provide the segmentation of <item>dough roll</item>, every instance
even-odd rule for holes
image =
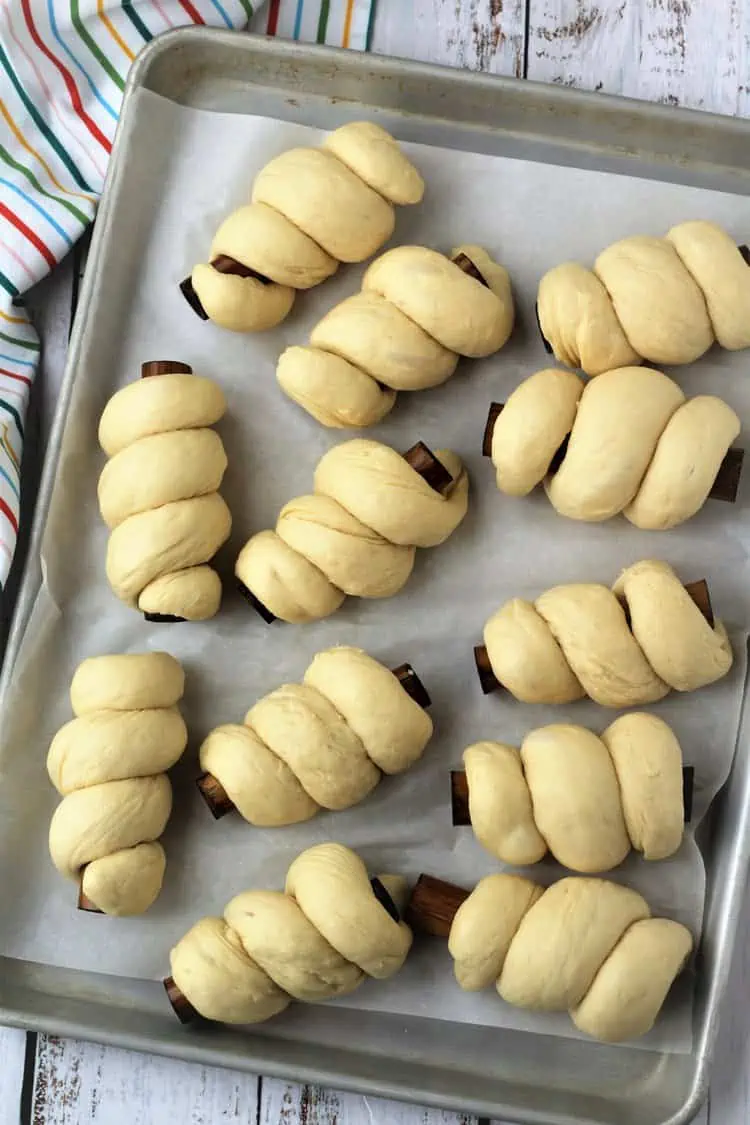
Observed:
[[[274,530],[257,533],[246,543],[236,561],[235,572],[247,596],[267,621],[276,618],[295,624],[328,616],[340,607],[346,595],[374,598],[393,596],[405,585],[413,567],[416,548],[437,546],[449,537],[464,518],[468,505],[468,477],[460,459],[450,451],[438,449],[434,455],[420,443],[403,456],[387,445],[364,439],[356,439],[336,445],[321,458],[314,475],[314,494],[297,498],[283,507]]]
[[[718,397],[703,395],[687,400],[678,386],[663,373],[650,368],[627,367],[605,372],[588,384],[572,373],[554,369],[541,370],[528,378],[511,394],[493,424],[490,450],[500,491],[523,497],[542,482],[553,506],[563,516],[589,522],[603,521],[621,513],[640,529],[671,529],[696,514],[708,498],[729,448],[741,430],[738,415]]]
[[[466,990],[479,990],[494,983],[501,998],[514,1006],[537,1011],[568,1011],[577,1028],[594,1038],[613,1043],[639,1038],[653,1027],[672,984],[685,965],[693,948],[693,937],[686,927],[672,920],[652,918],[648,904],[640,895],[625,886],[590,877],[565,877],[546,889],[529,880],[508,874],[493,874],[482,879],[455,912],[449,932],[449,947],[458,984]],[[424,920],[415,914],[413,897],[411,913],[415,926]],[[456,892],[452,886],[433,881],[434,887]],[[431,906],[437,907],[438,890],[433,889]]]
[[[145,912],[159,894],[167,861],[159,840],[171,812],[171,786],[164,772],[180,758],[187,744],[187,730],[177,707],[184,688],[184,674],[179,662],[164,652],[91,657],[78,667],[71,685],[71,702],[76,718],[61,728],[51,743],[46,766],[52,783],[63,798],[52,818],[49,836],[50,853],[57,870],[80,884],[79,907],[114,915],[131,915]]]
[[[381,420],[393,408],[399,390],[420,390],[443,384],[454,372],[459,356],[485,357],[499,350],[510,336],[514,318],[513,300],[507,271],[478,246],[461,246],[448,257],[422,246],[403,246],[388,251],[370,265],[363,278],[362,291],[338,304],[313,328],[308,346],[291,346],[282,353],[277,366],[277,378],[284,392],[325,426],[341,428],[370,426]]]
[[[383,876],[370,882],[364,863],[356,853],[335,842],[311,847],[294,860],[287,874],[285,892],[248,891],[235,896],[226,907],[223,918],[203,918],[170,951],[171,977],[165,983],[175,1010],[185,1022],[199,1015],[214,1021],[243,1024],[265,1021],[286,1008],[292,1000],[314,1003],[351,993],[368,977],[384,980],[399,971],[411,947],[411,931],[399,918],[399,899],[405,899],[405,881],[395,876]]]
[[[251,201],[239,207],[221,223],[211,244],[208,263],[197,264],[179,288],[197,315],[232,331],[247,332],[271,329],[290,313],[297,291],[312,288],[334,274],[340,262],[360,262],[371,256],[391,237],[395,224],[395,206],[420,203],[424,192],[424,181],[390,134],[372,122],[351,122],[330,133],[319,148],[297,147],[275,157],[260,170],[253,183]]]
[[[382,775],[404,772],[420,758],[434,730],[429,716],[396,675],[362,650],[341,645],[318,653],[306,671],[303,684],[287,684],[260,699],[247,713],[243,725],[222,725],[211,732],[200,748],[200,764],[205,773],[198,784],[216,816],[235,807],[248,822],[258,827],[276,827],[308,820],[322,809],[341,810],[361,802],[378,784]],[[408,666],[404,683],[413,682],[414,674]]]
[[[649,860],[661,860],[674,854],[682,843],[684,821],[682,751],[670,727],[654,715],[631,711],[618,718],[599,736],[580,726],[556,724],[532,730],[525,738],[520,749],[495,742],[476,743],[464,751],[470,820],[477,839],[492,854],[504,862],[521,866],[536,863],[549,852],[558,862],[572,870],[586,874],[606,872],[618,866],[633,848]]]
[[[221,598],[221,579],[208,564],[229,535],[232,515],[218,492],[228,463],[220,436],[210,427],[223,416],[227,404],[219,387],[208,379],[192,374],[185,364],[162,361],[143,365],[143,378],[118,391],[106,405],[99,426],[99,442],[110,458],[99,477],[98,495],[101,514],[110,530],[106,563],[108,581],[119,598],[151,619],[204,620],[217,614]]]
[[[588,696],[602,706],[621,708],[655,702],[672,690],[690,692],[724,677],[732,667],[733,655],[727,632],[721,620],[708,621],[668,563],[648,559],[625,568],[613,589],[591,583],[563,585],[547,590],[533,603],[517,598],[507,602],[485,623],[483,649],[477,650],[477,661],[486,659],[497,682],[523,703],[564,703]]]
[[[725,349],[738,350],[750,346],[750,269],[743,254],[721,227],[709,221],[688,221],[671,228],[663,238],[633,236],[615,243],[600,253],[591,271],[578,263],[564,263],[545,274],[540,283],[537,300],[539,326],[549,350],[566,366],[579,368],[591,376],[644,361],[653,364],[677,365],[691,363],[705,353],[716,340]]]

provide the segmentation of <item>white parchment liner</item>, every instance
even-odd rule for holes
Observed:
[[[576,580],[613,581],[622,567],[642,557],[664,557],[689,581],[707,576],[715,610],[730,625],[738,658],[730,678],[693,696],[672,696],[652,709],[672,724],[696,773],[693,821],[682,849],[671,861],[650,865],[631,858],[613,875],[644,893],[654,911],[683,921],[699,935],[704,901],[704,866],[692,833],[730,769],[744,680],[744,628],[748,618],[746,480],[736,505],[710,501],[690,523],[668,533],[640,532],[621,519],[592,527],[559,518],[541,493],[523,501],[500,496],[480,446],[489,401],[503,400],[522,378],[549,363],[536,332],[533,309],[538,279],[547,268],[570,257],[589,263],[608,242],[631,233],[662,233],[675,222],[701,216],[723,223],[741,242],[750,228],[750,203],[743,197],[669,184],[421,146],[407,146],[428,182],[423,205],[399,210],[395,240],[449,249],[461,242],[481,242],[510,269],[519,311],[512,344],[487,362],[462,361],[455,377],[441,389],[400,397],[392,415],[367,434],[404,450],[419,439],[460,453],[473,481],[469,517],[444,547],[420,552],[413,576],[400,595],[387,601],[348,601],[334,618],[309,626],[265,625],[229,587],[234,557],[250,533],[271,525],[284,501],[310,490],[314,465],[325,450],[349,434],[325,430],[283,396],[274,379],[275,362],[284,345],[305,341],[310,327],[334,303],[357,290],[362,268],[342,267],[334,279],[300,298],[291,317],[275,331],[255,336],[233,335],[196,319],[178,292],[177,283],[206,252],[214,229],[226,212],[247,198],[254,173],[272,156],[292,145],[317,143],[318,131],[280,121],[186,109],[146,92],[136,94],[139,147],[124,170],[128,196],[110,234],[111,260],[93,308],[108,345],[92,351],[78,373],[43,550],[46,577],[19,657],[0,736],[0,878],[6,906],[0,918],[0,954],[61,966],[150,979],[165,975],[170,945],[201,915],[220,912],[232,894],[251,887],[279,887],[292,856],[314,842],[335,838],[360,850],[373,871],[427,872],[468,886],[499,866],[476,844],[470,830],[451,827],[448,771],[459,766],[462,748],[481,737],[517,743],[530,728],[561,719],[602,729],[615,715],[586,702],[560,709],[520,705],[507,695],[481,696],[470,652],[488,615],[509,597]],[[165,647],[184,662],[188,678],[184,710],[191,733],[190,747],[174,772],[175,810],[164,839],[169,859],[165,890],[143,918],[115,920],[75,911],[76,888],[54,872],[45,846],[49,819],[58,800],[43,767],[50,737],[70,716],[67,690],[75,665],[87,655]],[[114,599],[103,576],[106,530],[98,516],[95,485],[104,460],[95,438],[99,414],[112,391],[136,377],[142,360],[178,358],[222,382],[230,408],[219,428],[231,462],[223,490],[235,518],[232,540],[218,558],[229,589],[220,617],[201,625],[149,625]],[[200,739],[218,723],[239,721],[256,698],[284,681],[298,680],[315,651],[336,643],[359,644],[388,665],[411,661],[431,693],[436,734],[422,761],[408,775],[384,780],[368,801],[344,813],[322,815],[305,825],[274,831],[253,830],[235,814],[215,823],[194,788]],[[419,938],[404,971],[388,983],[370,982],[343,1003],[351,1007],[574,1035],[568,1017],[519,1013],[493,993],[463,994],[455,984],[445,943]],[[698,364],[675,373],[687,393],[717,392],[750,423],[748,355],[713,351]],[[688,1051],[691,1043],[691,992],[688,976],[643,1046]],[[562,872],[547,862],[528,872],[546,883]],[[125,211],[140,215],[134,229]]]

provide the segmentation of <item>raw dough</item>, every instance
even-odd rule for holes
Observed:
[[[548,497],[559,514],[590,522],[605,520],[621,512],[635,525],[645,529],[669,529],[692,517],[705,503],[725,455],[740,431],[740,421],[734,411],[718,398],[702,395],[687,401],[679,387],[663,373],[649,368],[625,367],[603,373],[588,385],[572,373],[548,368],[527,378],[510,396],[494,425],[491,451],[499,490],[514,495],[525,495],[544,479]],[[567,445],[560,463],[550,475],[551,463],[567,437]]]
[[[221,584],[217,574],[207,564],[229,535],[232,516],[218,492],[228,463],[220,436],[208,427],[221,418],[226,407],[222,391],[209,380],[192,374],[168,373],[140,379],[116,393],[104,409],[99,428],[100,443],[110,457],[101,474],[98,487],[100,512],[111,531],[106,560],[107,576],[117,597],[146,613],[199,621],[215,615],[221,603]]]
[[[585,693],[602,706],[621,707],[640,705],[660,699],[671,689],[687,692],[718,680],[729,672],[734,658],[724,624],[717,620],[711,628],[668,563],[646,559],[626,569],[612,591],[601,585],[580,583],[556,587],[543,593],[534,604],[516,598],[506,603],[485,623],[484,641],[493,672],[500,683],[522,702],[569,703]],[[620,597],[627,607],[630,620],[625,614]]]
[[[252,537],[241,551],[234,572],[246,588],[276,617],[289,622],[311,621],[331,614],[340,606],[346,593],[364,597],[389,597],[402,588],[411,573],[416,547],[435,546],[445,541],[461,522],[468,507],[468,477],[457,455],[447,450],[435,450],[435,456],[449,472],[453,481],[442,494],[430,487],[399,453],[384,444],[358,438],[333,447],[321,459],[314,474],[315,495],[296,498],[282,509],[274,532],[264,531]]]
[[[495,981],[500,997],[515,1006],[542,1011],[568,1011],[579,1029],[596,1038],[616,1042],[640,1037],[652,1028],[672,983],[692,951],[692,935],[682,924],[650,917],[649,907],[640,895],[624,886],[589,877],[564,878],[545,890],[527,879],[501,874],[484,877],[458,910],[451,927],[449,944],[458,983],[466,989],[479,989]]]
[[[479,268],[488,285],[466,273],[449,258],[421,246],[403,246],[387,252],[371,264],[364,277],[362,291],[335,306],[312,330],[309,346],[287,348],[278,361],[277,379],[286,393],[324,425],[341,428],[369,426],[381,420],[394,404],[398,390],[418,390],[440,385],[452,375],[460,355],[485,356],[501,348],[511,333],[514,311],[508,273],[480,247],[462,245],[452,255],[464,255]]]
[[[200,767],[216,778],[245,819],[256,826],[273,827],[308,820],[322,808],[345,809],[363,800],[380,781],[381,773],[402,773],[420,758],[432,734],[432,723],[426,712],[408,694],[391,671],[360,649],[343,646],[318,652],[305,673],[303,685],[287,684],[259,700],[247,713],[244,726],[226,725],[214,729],[200,748]]]
[[[251,201],[234,211],[220,224],[210,248],[209,261],[195,266],[189,281],[208,318],[226,329],[243,332],[273,328],[289,314],[297,292],[317,285],[336,272],[339,262],[359,262],[376,252],[392,234],[395,222],[394,206],[420,203],[425,188],[421,177],[391,136],[379,126],[369,122],[352,122],[332,132],[319,148],[296,148],[278,155],[261,169],[254,182]],[[248,276],[220,272],[212,263],[225,255],[253,272]]]
[[[116,916],[144,913],[160,893],[165,867],[164,851],[157,841],[165,828],[171,809],[171,786],[164,772],[178,760],[187,745],[187,731],[176,705],[182,695],[185,675],[179,663],[166,653],[156,653],[91,657],[78,667],[71,685],[71,701],[76,718],[64,726],[53,739],[47,758],[48,775],[63,798],[51,821],[49,843],[52,860],[61,873],[80,882],[82,891],[102,912]]]
[[[548,272],[540,282],[537,305],[540,329],[559,361],[593,376],[617,367],[644,361],[659,364],[682,364],[692,362],[706,352],[715,339],[730,351],[750,346],[750,269],[728,234],[713,222],[689,221],[674,227],[662,238],[634,236],[615,243],[600,254],[591,271],[576,263],[567,263]]]
[[[463,757],[468,785],[470,817],[475,835],[487,850],[504,862],[519,865],[536,864],[549,850],[558,862],[579,873],[607,872],[621,863],[632,847],[652,861],[674,855],[682,841],[684,820],[681,749],[671,729],[661,720],[645,713],[629,712],[615,721],[600,737],[580,726],[556,724],[530,731],[519,750],[499,743],[481,742],[466,748]]]
[[[223,918],[205,918],[192,927],[169,954],[173,980],[186,998],[204,1018],[229,1023],[252,1023],[267,1019],[284,1009],[292,999],[315,1002],[350,993],[368,977],[386,979],[402,967],[411,946],[411,932],[405,924],[394,920],[374,895],[363,860],[347,848],[334,842],[312,847],[297,857],[288,870],[285,892],[248,891],[236,896],[227,906]],[[380,876],[385,886],[403,891],[404,882],[395,876]]]

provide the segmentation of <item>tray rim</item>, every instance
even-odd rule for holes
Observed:
[[[114,207],[115,189],[122,175],[121,154],[130,122],[133,93],[146,86],[149,73],[162,57],[194,40],[210,45],[238,48],[238,37],[251,42],[253,50],[284,61],[306,63],[312,54],[335,68],[340,61],[350,68],[366,67],[385,76],[404,70],[414,79],[446,81],[460,87],[501,91],[513,100],[575,114],[596,108],[613,118],[638,119],[677,128],[719,130],[726,138],[748,141],[750,121],[695,110],[496,75],[467,71],[431,63],[276,39],[256,34],[202,27],[173,28],[155,37],[139,54],[128,75],[118,124],[103,188],[58,399],[43,464],[29,542],[0,671],[0,715],[42,575],[40,555],[79,357],[90,319],[91,297],[104,267],[100,251]],[[291,1064],[283,1058],[286,1039],[267,1040],[269,1059],[246,1051],[228,1052],[199,1038],[170,1041],[149,1032],[109,1030],[84,1019],[63,1016],[56,1011],[57,995],[31,990],[37,1002],[32,1008],[0,1002],[0,1024],[69,1036],[197,1063],[235,1068],[248,1073],[262,1072],[270,1076],[322,1084],[443,1109],[459,1109],[485,1117],[519,1110],[482,1099],[462,1097],[460,1107],[440,1093],[380,1077],[366,1079],[319,1064]],[[659,1125],[688,1125],[708,1095],[711,1064],[720,1015],[719,1007],[726,993],[745,879],[750,869],[750,810],[746,804],[735,825],[742,842],[733,854],[731,866],[739,876],[725,895],[733,919],[723,954],[710,981],[704,1019],[689,1057],[696,1062],[689,1091],[682,1105]],[[532,1125],[589,1125],[582,1119],[525,1109],[522,1119]],[[515,135],[549,138],[549,133],[543,129]],[[612,149],[619,155],[638,158],[637,150]],[[736,172],[750,172],[750,162],[746,169],[736,164],[726,166]],[[79,1001],[99,1010],[100,1001]],[[570,148],[593,147],[567,140]],[[657,148],[647,156],[665,158]]]

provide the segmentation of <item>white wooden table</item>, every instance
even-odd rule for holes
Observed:
[[[603,91],[730,114],[750,114],[750,0],[414,0],[379,0],[373,45],[375,51],[519,77]],[[384,1101],[160,1059],[89,1044],[0,1028],[0,1125],[84,1125],[151,1125],[241,1123],[276,1125],[476,1125],[467,1115],[439,1113]],[[722,1026],[710,1100],[697,1120],[704,1125],[747,1125],[750,1113],[750,900],[739,939]],[[33,303],[46,347],[37,400],[42,441],[46,436],[63,365],[78,281],[77,261],[67,261],[34,295]],[[264,30],[263,13],[255,30]]]

